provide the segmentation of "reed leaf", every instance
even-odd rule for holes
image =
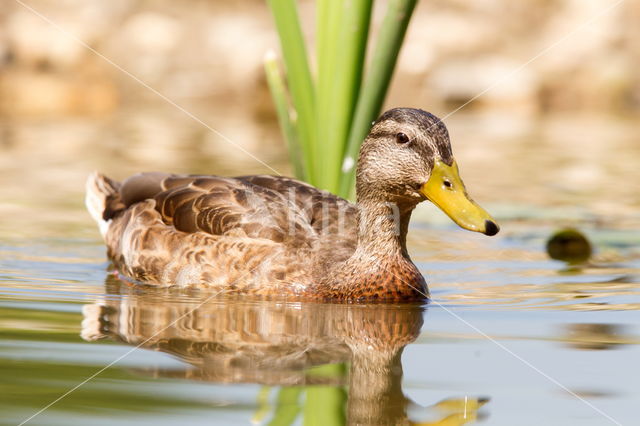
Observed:
[[[331,97],[336,59],[335,48],[338,43],[341,5],[342,0],[316,0],[316,48],[317,70],[316,115],[316,132],[317,142],[314,160],[320,171],[326,163],[322,156],[327,156],[327,151],[332,151],[326,147],[334,141],[329,140],[329,128],[332,124],[330,120],[332,104]],[[327,174],[325,169],[325,173],[321,174],[319,184],[323,189],[327,189]]]
[[[321,385],[305,386],[306,394],[305,403],[303,408],[304,426],[341,426],[346,424],[345,411],[347,400],[347,394],[343,386]],[[344,363],[337,364],[327,364],[314,367],[306,373],[311,377],[319,377],[341,379],[347,376],[347,369]]]
[[[282,387],[278,392],[274,414],[268,424],[270,426],[291,426],[295,421],[301,411],[300,398],[304,389],[299,387]]]
[[[289,89],[296,114],[297,131],[304,162],[308,181],[313,184],[317,182],[313,158],[316,149],[315,104],[315,92],[313,82],[308,63],[307,54],[295,0],[268,0],[268,4],[274,17],[281,44]]]
[[[324,171],[320,183],[322,189],[337,192],[341,173],[340,169],[353,114],[359,93],[365,56],[372,5],[372,0],[318,0],[318,30],[317,34],[318,52],[317,128],[318,134],[317,169]]]
[[[307,178],[303,163],[302,153],[300,147],[294,122],[292,120],[290,115],[291,111],[286,86],[282,77],[275,52],[269,51],[265,56],[264,63],[265,73],[272,98],[275,106],[280,128],[289,149],[290,160],[294,169],[295,176],[300,179],[306,180]]]
[[[349,196],[352,190],[355,171],[355,164],[361,143],[367,135],[372,123],[380,113],[390,83],[407,27],[416,4],[418,0],[390,0],[372,57],[359,99],[357,103],[342,163],[342,175],[338,194],[344,197]]]

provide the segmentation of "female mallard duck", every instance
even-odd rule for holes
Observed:
[[[428,295],[425,280],[408,255],[406,237],[411,212],[418,203],[427,199],[433,202],[461,227],[488,235],[495,235],[500,230],[489,214],[468,197],[451,150],[447,128],[436,116],[422,110],[398,108],[386,112],[375,122],[360,151],[356,174],[356,204],[291,178],[259,175],[232,178],[149,173],[135,175],[119,183],[97,173],[88,178],[86,203],[106,242],[109,256],[120,273],[138,281],[159,285],[198,286],[216,288],[224,292],[268,296],[289,296],[325,300],[361,301],[365,300],[412,301],[425,299]]]

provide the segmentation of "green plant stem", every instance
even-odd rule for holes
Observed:
[[[318,61],[319,69],[317,99],[317,130],[318,134],[317,169],[324,171],[320,182],[322,189],[337,192],[340,178],[340,168],[359,91],[363,68],[372,6],[372,0],[318,0]]]
[[[283,134],[289,150],[290,160],[293,166],[295,175],[297,178],[305,180],[307,179],[302,161],[302,156],[295,126],[290,117],[290,106],[288,100],[286,87],[280,71],[275,53],[270,50],[265,57],[264,64],[267,81],[276,110],[280,127]]]
[[[258,392],[256,404],[258,408],[257,409],[251,419],[252,424],[256,424],[263,423],[263,421],[270,412],[271,408],[269,401],[269,395],[271,391],[271,387],[267,386],[262,386],[259,392]]]
[[[268,0],[268,4],[272,12],[279,35],[292,101],[297,114],[296,125],[308,180],[314,185],[316,182],[316,176],[312,153],[316,151],[315,102],[315,91],[309,67],[305,45],[301,29],[295,0]]]
[[[271,426],[289,426],[293,424],[301,409],[299,400],[304,388],[296,387],[282,387],[278,392],[275,410],[272,418],[268,424]]]
[[[344,197],[350,196],[355,172],[355,164],[361,143],[368,133],[372,123],[380,112],[388,89],[405,33],[417,0],[390,0],[364,84],[357,103],[342,164],[342,176],[338,194]]]
[[[315,385],[317,386],[306,386],[306,399],[303,410],[304,419],[303,426],[341,426],[346,424],[345,411],[347,395],[343,387]],[[328,377],[341,378],[346,376],[346,367],[344,363],[338,364],[328,364],[315,367],[308,374],[318,377]]]
[[[323,159],[326,154],[327,144],[333,142],[328,138],[329,128],[332,124],[330,120],[332,104],[330,95],[333,84],[333,76],[336,61],[335,48],[338,39],[340,19],[341,4],[342,0],[316,0],[316,7],[317,18],[316,25],[317,88],[316,93],[316,134],[317,139],[316,150],[314,154],[314,160],[318,169],[324,171],[319,176],[318,185],[324,189],[329,189],[325,182],[328,173],[324,167],[326,163]]]

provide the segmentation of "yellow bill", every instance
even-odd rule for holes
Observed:
[[[459,175],[458,168],[455,159],[450,167],[440,160],[436,160],[430,178],[421,188],[421,193],[448,215],[453,221],[461,227],[468,230],[482,233],[491,236],[498,233],[499,228],[494,219],[482,208],[468,197],[464,184]]]

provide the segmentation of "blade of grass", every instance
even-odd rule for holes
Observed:
[[[252,424],[258,424],[262,423],[266,417],[270,412],[271,408],[269,401],[269,395],[271,391],[271,386],[262,386],[259,392],[258,392],[256,404],[258,408],[250,420]]]
[[[318,143],[317,158],[318,170],[323,170],[322,187],[333,192],[337,191],[340,178],[340,168],[359,91],[363,68],[372,6],[372,0],[319,0],[319,16],[320,24],[318,36],[319,73],[318,78],[317,109]]]
[[[340,426],[346,424],[345,411],[347,400],[347,394],[342,386],[325,386],[318,385],[314,386],[306,386],[306,398],[303,410],[303,426]],[[308,371],[309,376],[344,378],[347,374],[347,369],[344,363],[338,364],[328,364],[315,367]]]
[[[299,400],[304,388],[294,387],[282,387],[278,393],[275,410],[272,418],[268,424],[270,426],[289,426],[293,424],[297,417],[301,409]]]
[[[328,139],[327,130],[331,123],[330,119],[331,109],[331,99],[329,95],[333,81],[336,58],[335,52],[339,31],[341,4],[342,0],[317,0],[316,5],[316,40],[317,76],[316,109],[316,150],[313,156],[319,170],[323,170],[324,161],[322,160]],[[324,189],[329,189],[325,183],[326,173],[322,173],[318,185]]]
[[[295,177],[305,180],[307,179],[302,161],[302,155],[295,126],[291,119],[290,110],[286,87],[279,68],[275,52],[269,50],[265,56],[264,62],[265,72],[272,99],[273,99],[277,114],[280,127],[283,134],[289,150],[290,160],[294,168]]]
[[[331,49],[335,46],[335,40],[338,36],[340,7],[342,0],[317,0],[316,5],[316,54],[318,74],[318,96],[322,88],[328,88],[331,80],[330,70],[333,70],[332,59],[336,57],[334,56]]]
[[[355,170],[355,165],[360,145],[370,129],[372,121],[376,119],[380,112],[387,92],[409,21],[415,7],[417,0],[390,0],[384,20],[382,25],[363,87],[357,103],[342,163],[342,174],[338,194],[347,198],[351,193]]]
[[[268,0],[268,4],[272,12],[280,39],[292,101],[297,115],[296,124],[297,122],[298,136],[309,183],[316,184],[316,174],[312,153],[316,151],[315,102],[315,92],[308,62],[306,49],[301,29],[295,0]]]

